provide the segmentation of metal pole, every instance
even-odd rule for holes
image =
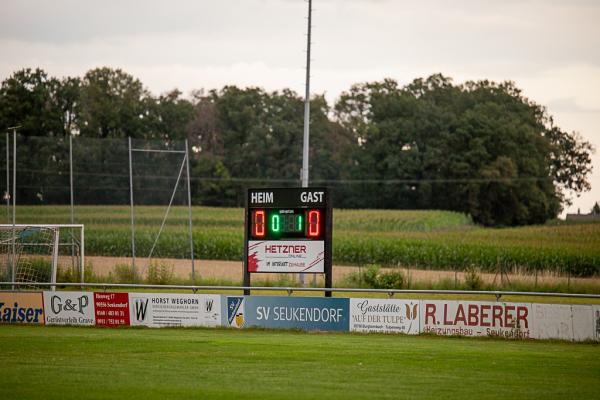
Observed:
[[[16,151],[16,126],[13,130],[13,188],[12,198],[13,202],[12,221],[13,228],[12,231],[12,281],[15,282],[16,280],[16,240],[15,236],[16,212],[16,160],[17,156]],[[13,288],[14,291],[14,285]]]
[[[6,132],[6,199],[7,219],[7,223],[10,223],[10,150],[9,152],[10,143],[9,132]]]
[[[72,140],[72,135],[69,135],[69,144],[70,176],[70,223],[74,225],[74,201],[73,180],[73,163]]]
[[[130,192],[130,205],[131,227],[131,236],[132,258],[132,269],[134,276],[136,271],[135,262],[135,234],[134,211],[133,191],[132,164],[132,152],[131,137],[128,137],[129,161],[129,170]]]
[[[84,283],[85,255],[85,227],[83,226],[81,227],[80,240],[80,247],[81,251],[80,262],[80,272],[81,278],[80,276],[81,283]]]
[[[308,0],[308,24],[307,31],[306,74],[305,93],[304,116],[303,150],[302,173],[302,187],[308,187],[309,183],[309,138],[310,132],[309,128],[310,118],[310,65],[311,43],[311,29],[312,7],[312,0]],[[304,274],[300,274],[300,283],[303,287],[305,283]]]
[[[188,141],[189,140],[185,139],[185,157],[186,161],[187,181],[187,186],[188,208],[189,230],[189,235],[191,258],[192,276],[192,280],[195,285],[195,275],[194,252],[192,221],[191,191],[190,184],[190,175],[189,160]]]
[[[55,232],[54,241],[54,246],[52,254],[51,269],[52,276],[51,279],[51,283],[55,284],[57,279],[58,259],[58,251],[60,240],[60,229],[56,228]],[[56,290],[56,286],[52,285],[51,288],[52,292]]]
[[[72,134],[69,134],[69,150],[70,184],[70,223],[74,225],[74,202],[73,179],[73,163],[72,140]],[[71,254],[71,265],[73,272],[75,269],[75,264],[74,260],[75,256],[75,239],[72,227],[70,230]]]
[[[309,142],[310,102],[310,65],[311,43],[311,28],[312,6],[312,0],[308,0],[308,23],[307,46],[306,71],[305,96],[304,113],[304,124],[303,147],[302,181],[302,187],[308,187],[309,181]]]

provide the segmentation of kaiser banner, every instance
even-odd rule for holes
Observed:
[[[155,327],[178,326],[219,326],[221,323],[221,295],[171,294],[163,294],[129,293],[130,307],[130,317],[131,325]]]
[[[422,300],[421,305],[421,331],[425,333],[434,333],[440,335],[481,336],[498,336],[508,338],[532,338],[532,309],[531,304],[519,303],[452,301],[432,301]]]
[[[345,298],[280,297],[272,296],[227,296],[226,300],[225,309],[223,313],[224,318],[223,325],[240,328],[245,327],[254,327],[277,328],[310,330],[333,331],[349,331],[349,299]]]
[[[360,299],[350,298],[350,331],[363,332],[371,332],[392,333],[419,334],[419,301],[388,299]]]
[[[74,325],[95,325],[95,317],[93,293],[87,292],[48,291],[43,292],[45,315],[45,320],[46,324]]]
[[[248,241],[248,272],[254,272],[313,273],[324,273],[324,241]]]
[[[44,310],[42,292],[0,292],[0,323],[7,323],[30,324],[44,324]]]

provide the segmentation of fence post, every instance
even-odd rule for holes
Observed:
[[[136,273],[135,258],[135,233],[134,210],[133,190],[132,163],[132,152],[131,137],[128,137],[129,164],[129,172],[130,194],[130,202],[131,236],[132,258],[132,267],[133,277]]]

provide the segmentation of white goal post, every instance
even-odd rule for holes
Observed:
[[[28,287],[35,288],[35,283],[41,282],[48,283],[56,283],[59,268],[69,268],[71,279],[84,283],[85,253],[85,236],[83,224],[0,224],[0,281],[18,283],[29,283]]]

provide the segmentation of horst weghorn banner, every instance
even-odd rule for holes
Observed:
[[[43,291],[45,315],[45,324],[74,325],[95,325],[95,321],[94,300],[92,292],[47,291]]]
[[[166,327],[167,326],[217,326],[221,324],[221,295],[215,295],[183,294],[171,294],[167,293],[161,294],[135,293],[129,293],[130,307],[130,320],[132,326]]]
[[[371,332],[392,333],[419,334],[419,300],[413,300],[381,299],[371,298],[350,298],[350,331],[363,332]]]

